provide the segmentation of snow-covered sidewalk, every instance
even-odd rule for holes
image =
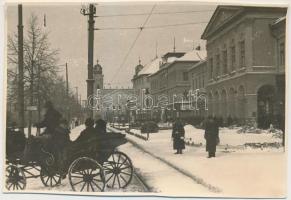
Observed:
[[[210,193],[211,196],[246,197],[284,197],[286,194],[286,153],[284,153],[283,148],[268,148],[263,150],[259,149],[250,149],[239,151],[224,151],[224,149],[218,149],[217,158],[206,159],[207,154],[204,147],[205,141],[203,137],[203,130],[194,128],[186,125],[186,137],[190,137],[197,143],[202,143],[203,147],[193,147],[187,146],[183,155],[176,155],[172,149],[171,130],[162,130],[157,133],[150,134],[150,138],[147,142],[127,133],[127,138],[142,149],[160,159],[184,172],[186,174],[191,175],[201,181],[205,185],[210,185],[220,189],[221,193]],[[220,135],[221,145],[242,145],[246,143],[281,142],[281,139],[272,137],[272,134],[265,133],[259,134],[239,134],[234,130],[222,129]],[[193,196],[193,191],[189,191],[183,194]],[[179,178],[172,181],[179,183]],[[204,196],[194,192],[198,196]]]

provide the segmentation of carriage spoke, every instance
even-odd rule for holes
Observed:
[[[83,178],[82,180],[76,183],[71,184],[74,186],[83,182]]]
[[[131,166],[125,166],[127,167],[120,168],[120,170],[125,170],[123,169],[131,168]]]
[[[116,167],[112,164],[112,161],[107,162],[109,163],[112,168],[112,169]]]
[[[53,180],[51,176],[50,178],[50,185],[52,188],[52,180]]]
[[[126,183],[127,182],[125,178],[120,174],[121,179]]]
[[[99,189],[100,189],[101,192],[102,190],[102,188],[97,184],[93,181],[91,182]]]
[[[100,179],[96,179],[94,178],[92,179],[98,182],[104,182]]]
[[[48,177],[45,183],[47,185],[50,178],[51,177]]]
[[[129,173],[128,173],[121,171],[120,173],[130,176],[132,175]]]
[[[99,172],[95,174],[90,174],[94,177],[101,175],[100,174],[100,172]]]
[[[18,183],[17,184],[20,190],[21,189],[22,190],[23,189],[21,185]]]
[[[106,183],[110,181],[109,180],[114,176],[113,172],[111,176],[110,177],[110,178],[107,179]]]
[[[118,160],[116,164],[116,167],[120,166],[117,164],[121,164],[119,163],[121,155],[119,154]]]
[[[84,177],[80,176],[71,175],[71,177],[76,178],[82,178]]]
[[[118,175],[115,176],[117,176],[117,179],[118,183],[120,189],[121,187],[120,180]]]
[[[89,192],[89,182],[87,182],[86,186],[87,184],[87,192]]]
[[[117,167],[117,166],[116,162],[114,158],[115,158],[113,153],[112,155],[114,166],[112,167]]]
[[[125,158],[125,160],[117,167],[120,167],[124,165],[125,162],[126,164],[127,158]]]
[[[8,186],[8,190],[10,190],[11,186],[12,188],[13,183],[12,183]]]
[[[94,189],[90,181],[89,184],[93,192],[94,192]]]
[[[55,178],[56,177],[52,176],[53,180],[54,179],[56,185],[58,182]]]
[[[115,175],[113,180],[112,187],[113,188],[115,183],[116,177],[116,175]]]
[[[81,190],[82,192],[86,184],[86,182],[84,182],[83,186],[82,186]]]

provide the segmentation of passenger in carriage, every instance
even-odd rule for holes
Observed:
[[[81,132],[79,136],[75,141],[75,143],[77,143],[88,140],[89,139],[96,136],[95,130],[94,127],[94,120],[91,118],[87,118],[85,122],[85,124],[86,128]]]
[[[97,135],[101,135],[106,134],[106,130],[107,122],[104,120],[102,118],[100,114],[97,114],[95,117],[96,121],[95,119],[95,133],[96,131]]]

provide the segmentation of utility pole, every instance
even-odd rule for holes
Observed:
[[[24,131],[24,92],[23,73],[23,28],[22,9],[22,4],[19,4],[18,7],[18,107],[19,115],[18,120],[19,118],[18,126],[19,124],[19,128],[23,133]]]
[[[40,64],[38,64],[37,67],[37,105],[38,117],[38,121],[40,121],[41,116],[41,112],[40,108],[41,106],[40,91],[40,74],[41,76],[40,69]],[[40,128],[37,128],[37,130],[36,135],[39,136],[40,134]]]
[[[90,103],[88,100],[91,99],[92,99],[94,91],[93,90],[94,83],[93,74],[94,46],[94,25],[95,21],[94,20],[94,16],[96,12],[96,9],[94,5],[93,4],[89,4],[89,9],[83,8],[81,10],[81,15],[82,13],[85,17],[87,14],[89,18],[88,23],[88,79],[85,81],[87,81],[87,102]],[[93,118],[93,109],[90,109],[90,105],[87,105],[87,108],[89,117]]]
[[[68,75],[68,66],[66,62],[65,64],[66,78],[66,93],[67,105],[67,109],[66,107],[67,111],[67,120],[69,123],[70,119],[70,115],[69,100],[69,90]]]

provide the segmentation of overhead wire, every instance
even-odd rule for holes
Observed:
[[[95,30],[128,30],[145,29],[152,29],[168,27],[179,26],[191,25],[204,24],[209,23],[206,21],[204,22],[193,22],[185,23],[171,24],[151,26],[137,27],[109,27],[99,28],[95,28]]]
[[[124,65],[128,57],[136,43],[139,37],[140,36],[144,26],[145,26],[149,19],[152,14],[153,11],[156,6],[156,4],[152,7],[151,11],[144,22],[140,28],[140,30],[134,40],[132,44],[127,52],[127,53],[122,62],[120,66],[115,73],[112,79],[111,78],[111,83],[115,78],[117,74],[118,74],[120,70]]]
[[[212,12],[215,10],[193,10],[195,11],[191,10],[193,11],[184,11],[168,12],[157,12],[150,14],[153,15],[159,15],[176,14],[182,14],[195,13],[208,12]],[[118,17],[135,16],[148,15],[151,13],[134,13],[130,14],[120,14],[104,15],[98,15],[94,17]]]

